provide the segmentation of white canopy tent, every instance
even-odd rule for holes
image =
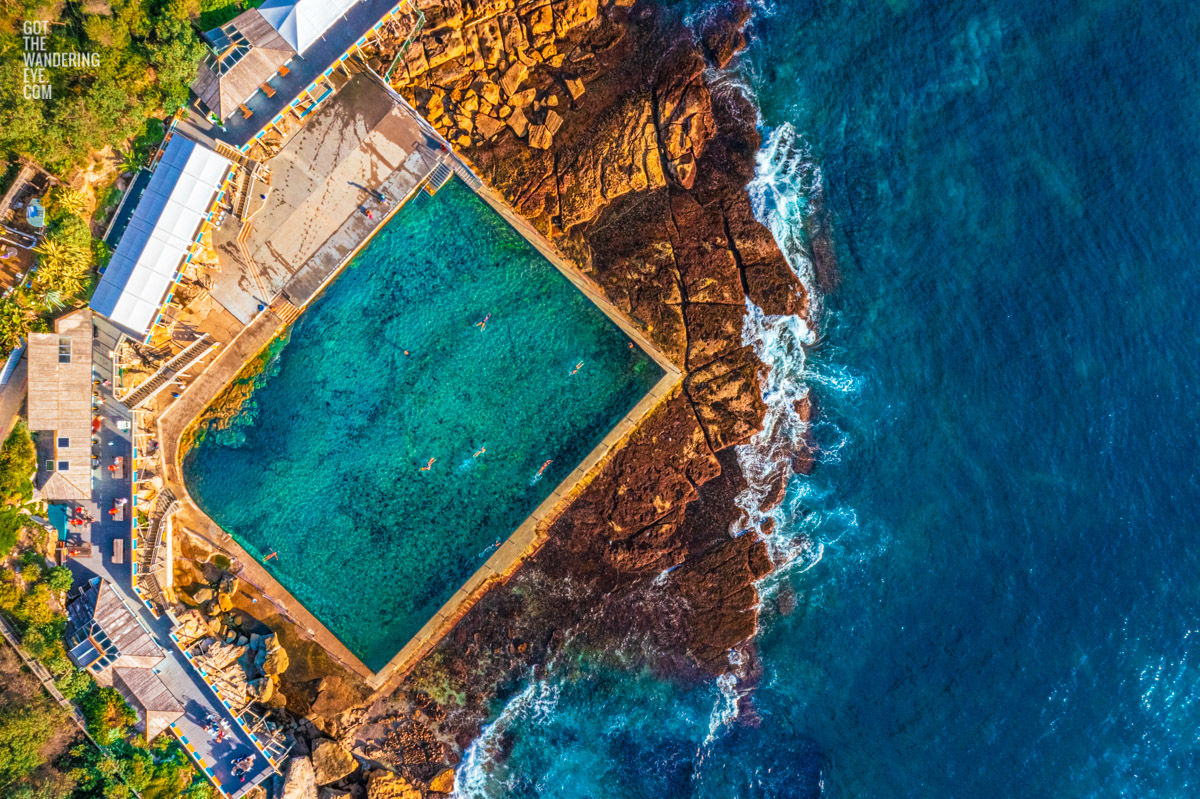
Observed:
[[[175,134],[169,142],[91,300],[92,309],[129,331],[144,337],[153,324],[181,263],[193,244],[198,230],[231,164],[227,159],[181,135]]]
[[[303,53],[345,13],[359,0],[268,0],[257,8],[259,12],[298,53]]]

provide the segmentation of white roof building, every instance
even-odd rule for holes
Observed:
[[[183,260],[189,251],[231,164],[228,160],[215,152],[176,133],[169,142],[91,300],[92,309],[128,331],[144,337],[154,323]]]
[[[358,0],[267,0],[257,10],[270,24],[297,52],[302,53],[327,31],[339,18],[355,5]]]

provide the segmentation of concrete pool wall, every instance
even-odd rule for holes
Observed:
[[[636,404],[481,566],[398,652],[378,671],[374,673],[229,535],[196,505],[182,480],[180,441],[211,402],[233,381],[246,365],[294,320],[294,311],[270,307],[254,318],[186,392],[157,419],[168,482],[184,505],[176,522],[232,555],[243,566],[242,576],[257,587],[328,652],[376,688],[405,673],[497,582],[502,582],[545,541],[546,530],[647,414],[674,391],[682,379],[682,372],[643,335],[636,325],[606,299],[597,286],[560,256],[548,242],[484,188],[476,193],[499,215],[660,366],[664,375]],[[319,283],[327,286],[370,239],[368,235]],[[299,307],[306,308],[319,293],[319,289]],[[399,203],[387,214],[389,219],[404,203]]]

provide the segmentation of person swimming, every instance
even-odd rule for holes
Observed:
[[[553,460],[552,459],[546,461],[537,472],[537,476],[540,477],[548,467],[548,466],[552,464]]]
[[[436,457],[431,457],[426,465],[426,466],[420,468],[420,471],[429,471],[436,460]]]
[[[486,446],[479,448],[479,450],[473,454],[472,458],[477,458],[486,452]]]
[[[480,328],[481,332],[485,330],[487,322],[492,318],[490,312],[481,320],[473,325]]]
[[[574,375],[578,373],[584,364],[584,361],[581,360],[576,364],[574,368],[569,374]]]

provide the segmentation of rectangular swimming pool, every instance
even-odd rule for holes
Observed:
[[[662,368],[476,195],[456,179],[432,197],[421,194],[386,224],[297,321],[208,411],[184,460],[185,479],[195,501],[373,671],[379,671],[664,375]]]

